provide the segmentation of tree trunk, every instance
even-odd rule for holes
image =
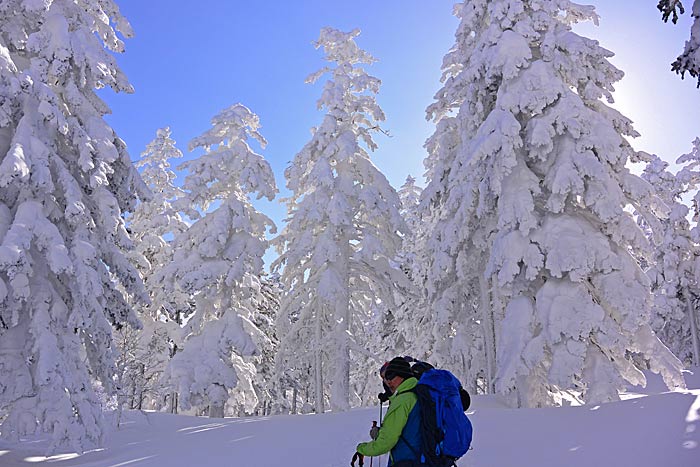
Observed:
[[[170,393],[169,402],[169,407],[168,412],[173,414],[177,414],[178,413],[177,409],[178,403],[178,392],[174,391]]]
[[[342,280],[343,288],[342,294],[335,303],[335,311],[334,315],[336,326],[335,332],[337,345],[336,359],[334,359],[335,365],[335,370],[332,393],[331,394],[331,409],[334,411],[345,411],[349,409],[349,387],[350,361],[348,336],[349,332],[350,312],[349,295],[350,279],[349,277],[350,243],[343,235],[342,244],[343,252],[340,260],[338,273]]]
[[[134,410],[132,409],[136,409],[136,394],[137,390],[135,381],[134,383],[133,381],[130,387],[129,402],[129,409]]]
[[[211,418],[224,418],[224,408],[226,401],[228,398],[228,392],[224,386],[215,383],[210,385],[207,391],[207,395],[209,399],[209,411],[208,416]]]
[[[145,380],[145,366],[144,362],[139,364],[140,372],[140,377],[141,375],[140,381],[143,383],[139,389],[137,409],[142,411],[143,407],[143,404],[145,396],[145,391],[144,386],[146,385]]]
[[[696,366],[700,366],[700,337],[698,334],[698,328],[695,308],[693,304],[694,300],[690,294],[687,286],[684,290],[686,301],[688,318],[690,322],[692,340],[693,354],[693,364]]]
[[[319,312],[316,317],[315,341],[314,364],[314,398],[315,412],[318,414],[323,413],[323,395],[322,360],[322,314],[323,305],[317,304]]]
[[[490,304],[490,293],[488,284],[488,280],[481,275],[479,279],[480,291],[480,304],[484,337],[486,357],[486,392],[490,394],[496,392],[494,387],[496,367],[496,352],[495,333],[492,310]]]
[[[499,340],[498,325],[503,322],[505,315],[505,307],[499,290],[497,286],[498,282],[497,276],[495,273],[491,279],[490,287],[491,305],[491,316],[490,325],[493,338],[493,366],[494,372],[493,379],[490,384],[492,393],[496,393],[495,387],[496,377],[498,370],[498,362]]]
[[[224,418],[224,405],[218,402],[212,402],[209,406],[209,411],[208,416],[211,418]]]

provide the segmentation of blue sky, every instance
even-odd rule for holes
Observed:
[[[117,3],[134,28],[135,37],[126,41],[126,51],[117,60],[137,91],[133,95],[101,93],[114,112],[107,119],[127,143],[132,159],[136,161],[159,127],[170,126],[180,149],[188,156],[187,142],[209,128],[211,117],[224,108],[240,101],[261,117],[262,133],[270,143],[262,153],[272,165],[284,196],[283,170],[310,137],[310,129],[322,120],[315,106],[324,80],[314,85],[304,84],[305,77],[323,66],[323,53],[311,46],[323,26],[346,30],[361,28],[358,44],[380,60],[367,70],[384,82],[378,100],[388,117],[384,125],[392,137],[377,136],[380,147],[372,158],[397,189],[409,173],[422,181],[424,150],[421,145],[434,129],[425,119],[425,111],[439,85],[441,59],[453,43],[457,20],[451,15],[453,0],[320,0],[255,2],[238,0],[122,0]],[[690,20],[688,11],[677,25],[663,23],[653,1],[623,0],[595,0],[601,18],[600,27],[585,24],[576,31],[599,42],[617,55],[611,60],[626,73],[615,94],[618,108],[633,121],[641,135],[632,145],[670,160],[689,150],[693,139],[700,134],[700,94],[693,79],[680,80],[669,68],[689,34]],[[284,215],[284,206],[276,201],[259,206],[279,224]]]
[[[423,143],[433,128],[425,119],[425,109],[438,89],[442,57],[452,44],[457,21],[452,15],[452,0],[402,0],[354,1],[306,0],[302,2],[273,1],[263,2],[208,0],[195,1],[127,0],[119,2],[122,13],[130,20],[136,36],[126,42],[126,52],[117,59],[137,91],[132,95],[103,93],[114,114],[107,119],[128,146],[132,159],[136,160],[159,127],[169,125],[180,149],[187,155],[187,142],[209,128],[211,116],[239,101],[260,116],[263,134],[269,143],[262,153],[274,168],[278,186],[284,192],[284,168],[310,138],[310,128],[321,123],[322,115],[315,108],[324,80],[312,85],[304,83],[308,75],[324,66],[323,53],[312,46],[323,26],[330,26],[343,30],[362,29],[357,43],[380,60],[367,69],[384,82],[378,101],[388,116],[384,126],[392,137],[378,136],[379,149],[372,157],[396,188],[403,183],[408,173],[422,178]],[[277,202],[263,203],[261,208],[279,224],[285,213],[285,207]]]

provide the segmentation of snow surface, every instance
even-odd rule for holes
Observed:
[[[665,386],[659,376],[649,375],[647,389],[636,388],[623,396],[623,400],[596,406],[570,406],[540,409],[507,409],[496,396],[475,396],[469,413],[475,428],[473,449],[457,463],[464,467],[700,467],[700,370],[686,376],[688,391],[665,392]],[[380,409],[376,406],[335,414],[215,419],[159,413],[127,412],[120,429],[108,435],[105,448],[80,455],[64,451],[47,458],[42,455],[49,443],[48,438],[29,439],[18,445],[0,441],[0,467],[50,466],[111,467],[216,467],[223,466],[268,467],[347,467],[358,442],[367,440],[372,421],[378,418]],[[374,459],[373,467],[385,466],[387,459],[384,455],[381,460]]]

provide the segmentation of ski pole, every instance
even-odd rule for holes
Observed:
[[[380,428],[382,424],[382,415],[383,403],[381,399],[380,400],[380,408],[379,423]],[[381,466],[381,456],[379,456],[378,463],[379,466]],[[370,467],[372,467],[372,457],[370,460]]]

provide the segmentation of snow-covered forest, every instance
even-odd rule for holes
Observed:
[[[107,420],[119,423],[124,410],[148,410],[219,418],[333,412],[377,404],[378,366],[395,355],[408,355],[451,370],[473,395],[494,395],[515,409],[617,401],[628,386],[645,386],[647,374],[656,373],[669,390],[684,388],[683,370],[700,363],[700,138],[687,142],[687,153],[657,155],[634,149],[629,141],[638,135],[630,116],[613,107],[615,86],[624,74],[610,62],[613,52],[573,30],[577,23],[599,20],[594,8],[567,0],[466,0],[453,6],[458,22],[453,45],[442,58],[442,83],[425,115],[435,128],[423,147],[425,174],[407,174],[403,185],[395,188],[372,160],[386,117],[377,100],[383,84],[371,69],[376,57],[362,46],[361,30],[322,29],[313,45],[326,66],[308,70],[307,82],[322,84],[316,103],[320,117],[303,147],[294,148],[283,179],[277,179],[266,157],[265,118],[243,102],[223,102],[199,135],[181,147],[165,120],[145,149],[128,146],[107,122],[103,88],[131,94],[134,90],[118,63],[133,30],[114,0],[8,0],[0,2],[0,435],[11,442],[36,433],[50,433],[49,452],[66,445],[80,453],[104,444]],[[687,13],[681,0],[658,1],[659,22],[693,16],[689,38],[670,68],[700,82],[700,0]],[[259,200],[284,204],[286,217],[276,223]],[[634,8],[655,8],[652,1]]]

